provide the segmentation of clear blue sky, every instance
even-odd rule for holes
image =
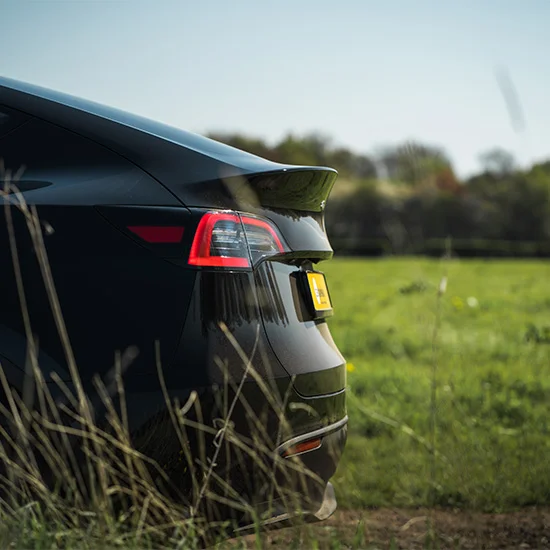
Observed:
[[[212,131],[239,131],[274,141],[290,131],[301,134],[317,129],[356,151],[369,152],[380,146],[412,138],[444,147],[461,175],[478,168],[478,153],[496,145],[511,150],[521,164],[550,156],[550,0],[217,0],[94,0],[52,1],[0,0],[0,74],[65,91],[201,133]],[[495,75],[497,67],[505,67],[518,93],[526,128],[514,129]]]

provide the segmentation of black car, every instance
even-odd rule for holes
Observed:
[[[263,525],[283,523],[296,513],[313,520],[327,518],[337,507],[331,480],[346,441],[346,368],[326,323],[333,310],[325,278],[317,266],[334,255],[324,228],[324,208],[337,174],[330,168],[281,165],[184,131],[94,103],[10,79],[0,78],[0,174],[4,187],[0,227],[0,360],[10,386],[21,395],[34,372],[27,366],[31,339],[46,383],[56,400],[64,399],[59,382],[86,395],[99,422],[106,410],[93,378],[99,377],[107,389],[113,385],[115,365],[123,375],[128,428],[134,446],[159,464],[173,493],[189,499],[191,494],[219,504],[216,514],[233,518],[243,530],[253,521],[247,505],[260,512]],[[174,414],[167,403],[179,403],[188,420],[183,451],[181,433],[173,427]],[[37,230],[42,230],[47,266],[37,248]],[[243,505],[234,509],[227,503],[233,499]],[[206,477],[211,487],[201,494]],[[28,218],[34,214],[40,220],[33,225]]]

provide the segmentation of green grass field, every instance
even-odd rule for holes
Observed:
[[[453,506],[491,511],[511,509],[523,505],[549,503],[550,494],[550,264],[540,261],[512,261],[393,259],[336,259],[321,266],[327,276],[336,316],[329,322],[334,338],[348,361],[350,435],[344,458],[335,477],[340,506],[354,508],[377,506]],[[448,278],[446,292],[438,298],[438,286],[445,273]],[[435,402],[431,395],[435,380]],[[435,432],[435,453],[432,445]]]

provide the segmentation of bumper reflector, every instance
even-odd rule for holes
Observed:
[[[180,243],[183,236],[184,228],[175,226],[128,226],[127,229],[148,243],[171,244]]]
[[[282,457],[286,458],[291,456],[295,456],[310,451],[318,449],[321,445],[322,441],[320,437],[313,439],[298,443],[292,446],[287,449],[282,453]]]

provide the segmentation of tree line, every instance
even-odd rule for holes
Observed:
[[[450,249],[459,255],[550,256],[550,160],[534,164],[526,169],[518,167],[512,154],[499,147],[480,153],[480,171],[467,179],[457,177],[451,161],[442,148],[417,142],[409,142],[383,147],[373,154],[356,153],[347,148],[334,145],[328,137],[318,134],[300,136],[288,135],[272,146],[261,139],[235,134],[211,134],[214,139],[277,162],[304,165],[323,165],[335,168],[340,174],[326,209],[327,232],[336,251],[351,254],[439,254]]]

